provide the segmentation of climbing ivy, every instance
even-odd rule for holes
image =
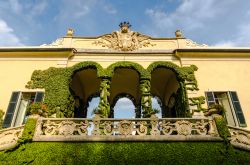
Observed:
[[[204,109],[206,108],[202,108],[202,104],[206,103],[205,102],[205,97],[204,96],[201,96],[197,97],[193,97],[188,99],[191,101],[190,105],[193,106],[198,106],[196,107],[198,108],[193,111],[198,111],[198,112],[206,110]]]
[[[70,84],[75,73],[81,70],[90,68],[97,70],[97,77],[103,79],[101,80],[110,81],[114,73],[116,69],[121,68],[126,68],[133,69],[138,72],[140,77],[140,81],[146,80],[148,86],[149,83],[149,94],[144,93],[142,92],[142,96],[141,104],[145,114],[150,113],[152,109],[151,104],[150,83],[151,75],[152,71],[159,67],[163,67],[172,70],[176,75],[177,79],[180,83],[180,89],[178,93],[178,98],[177,105],[179,112],[180,110],[179,114],[183,113],[187,113],[186,110],[188,109],[187,102],[186,85],[192,86],[187,88],[189,89],[198,90],[197,86],[197,82],[194,75],[194,71],[197,70],[197,67],[193,65],[190,67],[180,67],[170,62],[160,62],[160,61],[152,63],[146,70],[140,65],[136,63],[127,61],[117,62],[110,65],[107,69],[103,69],[101,65],[95,62],[89,61],[85,61],[77,64],[71,67],[63,68],[56,68],[52,67],[46,70],[35,70],[32,75],[31,80],[27,83],[26,87],[30,89],[41,88],[45,89],[45,95],[44,104],[46,104],[49,110],[49,116],[55,113],[57,117],[74,117],[74,99],[71,92],[69,88]],[[102,97],[100,99],[100,103],[98,107],[98,111],[102,112],[104,116],[108,116],[110,112],[110,107],[108,99],[109,95],[110,82],[109,83],[105,82],[105,84],[109,86],[109,88],[104,88],[104,81],[100,86],[100,93],[104,92]],[[140,87],[142,91],[145,86],[146,83],[141,83]]]
[[[56,113],[58,118],[59,117],[73,117],[73,106],[74,100],[69,90],[69,85],[71,78],[72,71],[71,68],[54,68],[52,67],[48,69],[43,71],[39,70],[34,71],[32,75],[31,79],[26,86],[26,87],[31,89],[38,88],[44,88],[45,90],[45,95],[44,104],[46,104],[49,110],[49,115]]]
[[[181,70],[181,78],[185,80],[185,85],[187,90],[192,90],[190,91],[199,90],[196,78],[195,77],[194,72],[198,70],[197,66],[193,65],[192,65],[188,67],[182,67]]]
[[[218,132],[221,137],[226,141],[228,141],[228,137],[231,137],[231,135],[228,128],[227,124],[223,116],[219,115],[215,115],[214,118]]]
[[[122,62],[117,62],[113,64],[110,65],[107,69],[107,75],[108,77],[112,77],[114,73],[114,71],[118,68],[125,68],[132,69],[138,72],[140,76],[140,79],[150,79],[151,77],[150,73],[140,65],[136,63],[127,61],[120,61]]]
[[[154,62],[148,66],[147,71],[149,72],[150,76],[151,74],[155,69],[160,68],[164,68],[169,69],[175,73],[177,77],[178,80],[184,78],[183,76],[184,72],[183,74],[182,71],[179,66],[171,62],[170,62],[156,61],[158,62]]]

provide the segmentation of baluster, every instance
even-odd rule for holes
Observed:
[[[154,114],[152,114],[150,118],[150,121],[152,128],[150,132],[150,135],[160,135],[160,132],[158,128],[158,119],[156,115]]]
[[[94,130],[93,128],[92,135],[97,136],[101,135],[100,134],[100,127],[99,129],[100,125],[100,115],[98,114],[96,114],[93,118]]]

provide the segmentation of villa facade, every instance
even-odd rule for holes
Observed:
[[[221,104],[225,109],[225,116],[228,126],[249,128],[250,122],[249,102],[250,92],[248,80],[250,80],[250,47],[246,48],[241,47],[221,48],[196,43],[189,39],[183,37],[182,33],[178,30],[173,38],[155,38],[130,30],[130,25],[125,22],[120,24],[120,30],[97,37],[82,37],[74,36],[73,30],[69,29],[65,37],[60,38],[49,45],[17,47],[0,47],[0,56],[1,81],[0,90],[0,108],[5,112],[3,126],[5,128],[19,126],[23,124],[27,115],[26,110],[27,106],[33,102],[44,102],[51,110],[47,115],[56,116],[86,118],[88,102],[94,96],[100,96],[99,110],[104,109],[106,116],[110,118],[114,116],[113,107],[118,99],[124,96],[130,98],[135,107],[135,118],[142,118],[144,113],[149,113],[152,103],[151,99],[157,96],[161,106],[161,114],[163,118],[173,117],[199,117],[204,116],[203,111],[213,104]],[[61,76],[58,72],[64,72],[64,81],[69,81],[66,85],[57,78]],[[63,69],[72,71],[68,76]],[[177,110],[185,106],[185,110]],[[181,100],[180,95],[186,98]],[[54,76],[55,81],[51,81]]]

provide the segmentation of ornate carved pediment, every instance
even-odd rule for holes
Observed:
[[[199,44],[189,39],[186,39],[186,46],[189,47],[193,48],[198,47],[208,47],[208,45],[204,44]]]
[[[150,41],[150,37],[139,33],[137,32],[132,31],[129,29],[131,25],[127,22],[124,22],[119,25],[121,30],[110,33],[112,34],[107,34],[102,36],[96,41],[92,44],[103,46],[101,47],[106,47],[117,50],[126,51],[131,51],[144,47],[154,46],[156,44],[152,44]]]

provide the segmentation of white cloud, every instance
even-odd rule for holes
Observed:
[[[249,20],[250,11],[248,6],[250,5],[250,1],[240,2],[236,0],[223,0],[219,1],[213,0],[180,0],[178,5],[174,11],[168,11],[167,9],[154,7],[145,10],[145,14],[149,17],[152,22],[152,26],[147,26],[149,30],[145,29],[151,34],[153,34],[156,36],[174,36],[174,31],[177,29],[182,29],[184,36],[191,36],[194,41],[199,42],[204,42],[209,45],[224,46],[244,46],[249,45],[249,32],[250,18]]]
[[[173,26],[180,25],[185,26],[186,29],[191,30],[204,27],[204,23],[207,19],[211,19],[215,17],[222,9],[219,9],[215,4],[215,0],[183,0],[181,4],[178,6],[174,12],[169,13],[166,11],[162,11],[162,9],[151,9],[146,9],[145,14],[149,16],[157,27],[161,30],[168,28],[172,28]]]
[[[18,46],[23,45],[20,41],[20,40],[14,33],[13,29],[7,25],[7,24],[4,20],[0,19],[0,38],[1,38],[0,42],[0,46]]]
[[[250,45],[250,23],[245,24],[239,25],[237,29],[238,29],[236,33],[236,36],[230,40],[224,40],[219,42],[214,45],[214,46],[221,47],[245,47],[243,46],[249,47]]]

